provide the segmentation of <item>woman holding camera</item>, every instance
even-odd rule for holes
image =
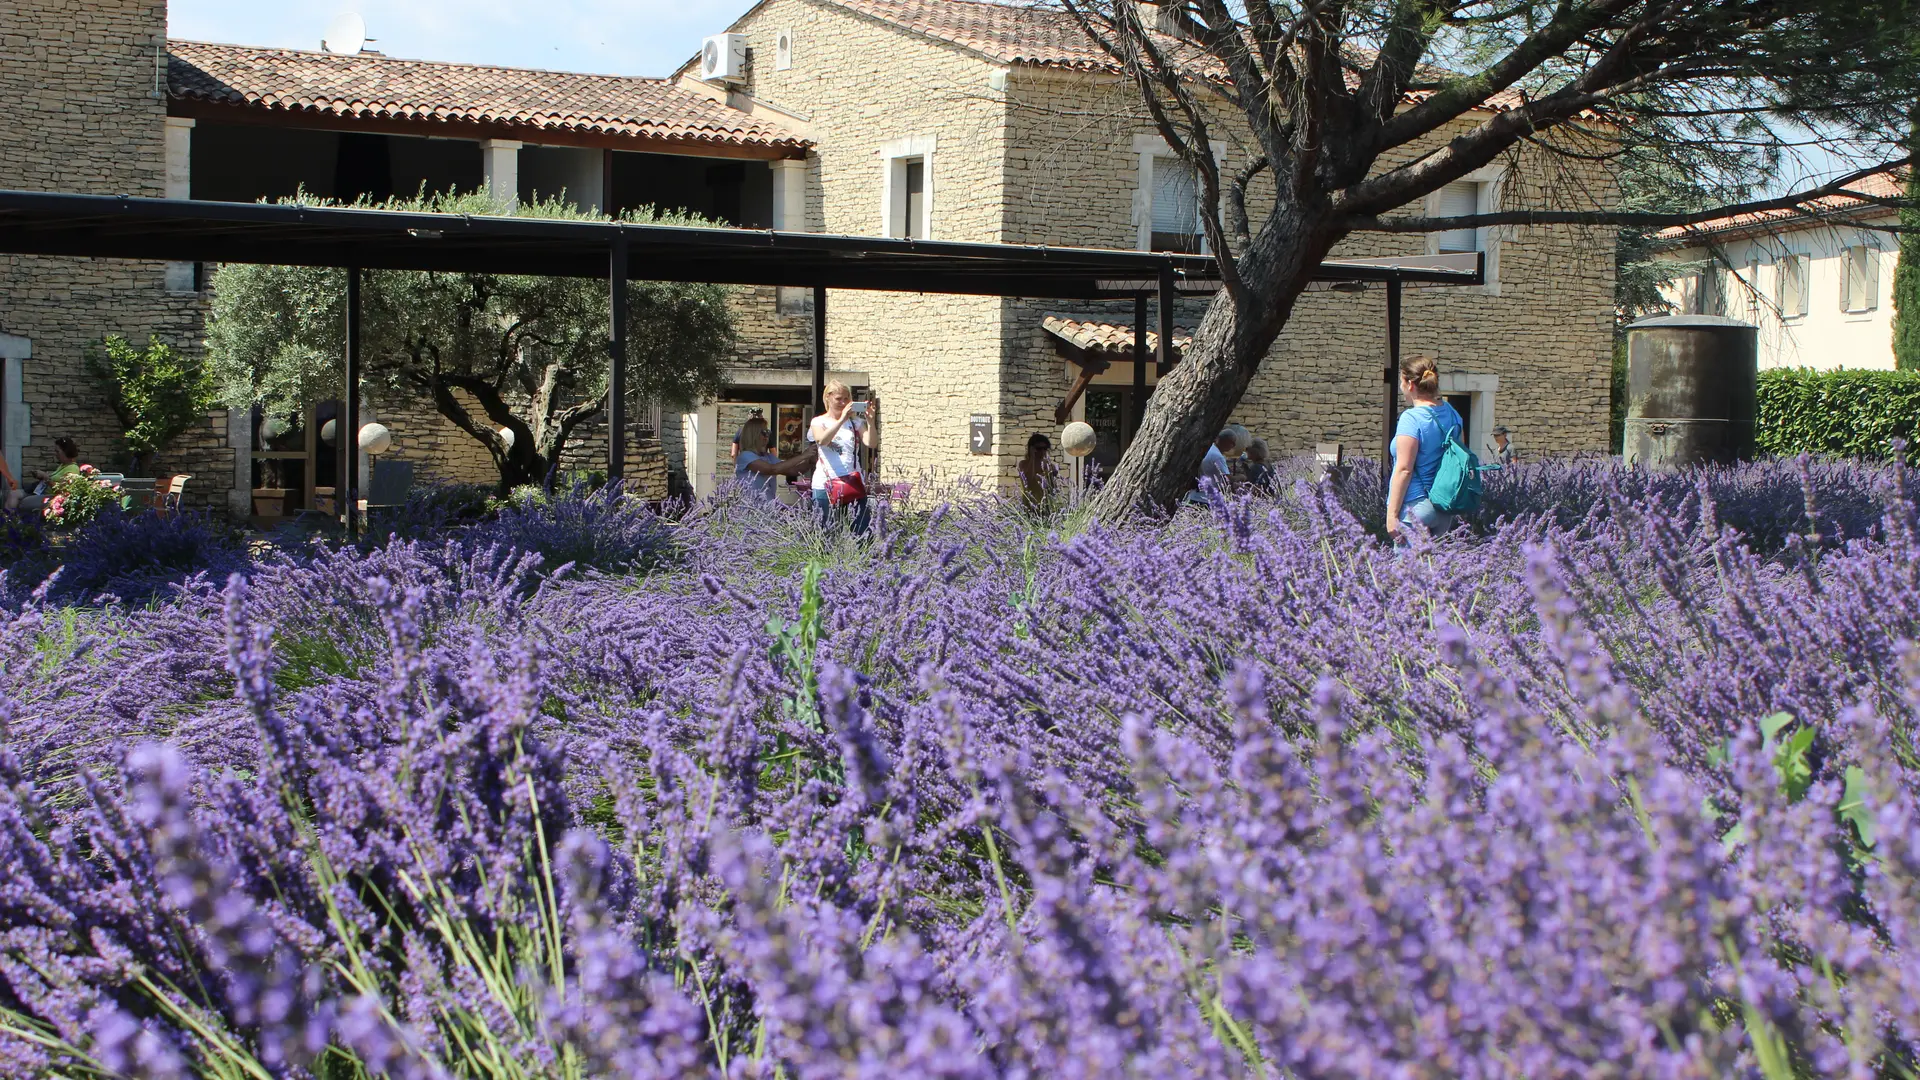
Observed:
[[[830,521],[835,510],[844,513],[851,509],[855,534],[865,534],[870,517],[866,476],[860,465],[859,448],[878,449],[879,402],[854,402],[849,386],[835,379],[824,386],[825,411],[810,422],[809,435],[819,452],[813,475],[812,496],[824,523]]]

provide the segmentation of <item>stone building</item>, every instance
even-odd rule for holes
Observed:
[[[28,115],[0,136],[0,155],[27,165],[0,186],[246,201],[308,194],[345,199],[451,188],[492,191],[502,202],[555,195],[613,212],[642,203],[689,209],[740,227],[1114,249],[1201,250],[1193,176],[1168,154],[1118,71],[1063,14],[971,0],[764,0],[714,41],[724,62],[704,79],[697,59],[667,79],[597,76],[165,40],[161,3],[32,1],[0,11],[1,74]],[[1067,358],[1089,339],[1130,344],[1132,306],[834,290],[828,302],[827,357],[832,375],[883,399],[885,479],[1008,486],[1029,433],[1057,431],[1054,413],[1075,373]],[[1357,236],[1335,254],[1485,251],[1490,282],[1477,289],[1408,290],[1404,348],[1440,356],[1446,385],[1478,435],[1497,421],[1518,430],[1531,452],[1596,450],[1606,445],[1613,264],[1609,229],[1556,227],[1411,237]],[[205,309],[205,268],[17,258],[0,294],[0,354],[8,354],[6,445],[33,461],[53,435],[69,429],[104,447],[114,437],[102,397],[80,375],[80,345],[108,331],[198,340]],[[656,494],[671,470],[704,493],[728,475],[727,437],[757,408],[790,442],[810,407],[811,293],[803,289],[740,289],[741,342],[727,393],[683,415],[641,415],[629,437],[629,472]],[[1333,437],[1373,453],[1385,317],[1383,293],[1308,293],[1235,417],[1287,453]],[[1431,197],[1428,210],[1610,205],[1611,178],[1537,153],[1521,153]],[[324,468],[312,437],[294,451],[263,444],[257,417],[216,415],[167,466],[223,479],[202,486],[242,512],[268,458],[300,458],[310,485]],[[365,406],[395,431],[395,450],[433,480],[486,480],[493,474],[482,447],[420,401],[388,395]],[[1073,408],[1098,430],[1109,463],[1131,438],[1130,370],[1117,362]],[[574,447],[572,463],[598,462],[606,446],[604,423]],[[993,418],[992,445],[969,448],[969,418]],[[1226,135],[1215,151],[1233,169],[1245,152]],[[1204,302],[1186,301],[1176,321],[1191,326]]]
[[[764,0],[727,28],[744,47],[745,64],[728,93],[805,119],[815,143],[807,159],[807,227],[828,232],[1022,244],[1202,251],[1194,178],[1158,137],[1119,69],[1061,12],[968,0]],[[1521,432],[1531,453],[1604,450],[1613,316],[1613,238],[1604,226],[1469,230],[1437,236],[1356,236],[1334,252],[1335,257],[1485,250],[1490,278],[1486,287],[1408,290],[1402,346],[1440,357],[1444,387],[1480,439],[1497,422]],[[1073,376],[1067,327],[1132,343],[1132,305],[1073,305],[1022,300],[833,293],[827,352],[835,365],[864,372],[885,403],[884,469],[892,480],[970,476],[1007,486],[1030,433],[1057,431],[1053,415]],[[1386,349],[1384,293],[1309,292],[1235,415],[1282,452],[1302,451],[1329,437],[1377,453],[1380,366]],[[1588,208],[1614,205],[1617,191],[1605,170],[1534,152],[1519,153],[1433,195],[1424,209],[1438,214],[1525,207]],[[1131,437],[1130,364],[1116,363],[1074,408],[1102,433],[1102,455],[1114,457]],[[995,418],[992,454],[970,453],[967,420],[981,412]],[[1213,150],[1228,171],[1246,160],[1228,122]],[[696,60],[677,73],[683,85],[698,81]],[[1178,319],[1183,328],[1198,320],[1199,301]]]
[[[0,126],[0,188],[159,196],[168,194],[167,105],[160,76],[165,60],[166,9],[163,0],[11,0],[0,6],[0,91],[11,104],[9,123]],[[0,256],[0,366],[4,366],[4,411],[0,413],[0,441],[10,467],[53,468],[52,440],[73,437],[88,460],[106,464],[120,437],[103,388],[84,374],[83,355],[89,345],[114,332],[141,344],[153,333],[182,346],[197,340],[203,303],[192,287],[159,263]],[[214,413],[160,464],[167,470],[217,478],[233,473],[224,413]],[[188,490],[191,497],[224,499],[224,490],[200,484]]]

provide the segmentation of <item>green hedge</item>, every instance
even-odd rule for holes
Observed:
[[[1892,439],[1905,439],[1909,461],[1920,465],[1920,372],[1846,369],[1829,371],[1795,368],[1762,371],[1758,383],[1757,444],[1762,453],[1793,455],[1804,453],[1883,459],[1889,457]]]

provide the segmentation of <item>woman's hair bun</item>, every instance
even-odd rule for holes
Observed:
[[[1414,355],[1403,359],[1400,365],[1400,375],[1407,381],[1425,391],[1438,392],[1438,374],[1437,363],[1433,357],[1425,355]]]

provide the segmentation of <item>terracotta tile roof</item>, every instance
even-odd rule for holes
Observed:
[[[1123,68],[1064,11],[985,0],[821,0],[829,4],[977,52],[995,62],[1095,72],[1120,73]],[[1178,61],[1209,80],[1229,81],[1225,66],[1199,48],[1171,36],[1154,33],[1157,43]],[[1518,104],[1524,99],[1515,91],[1506,91],[1490,99],[1490,104],[1502,108]],[[1448,74],[1437,68],[1422,70],[1422,78],[1439,79]],[[1356,53],[1356,66],[1372,63],[1371,54]],[[1407,99],[1414,102],[1429,95],[1414,91]],[[1348,85],[1358,85],[1358,75],[1348,72]]]
[[[979,0],[824,0],[830,4],[975,51],[997,62],[1086,71],[1117,72],[1122,68],[1063,11]],[[1189,62],[1204,61],[1210,77],[1224,76],[1224,71],[1200,51],[1170,36],[1154,35],[1161,44]]]
[[[727,144],[800,150],[809,142],[774,124],[658,79],[569,73],[399,59],[373,54],[345,55],[170,40],[169,93],[176,99],[350,119],[485,125],[523,130],[526,141],[539,142],[539,132],[608,136],[698,144]]]
[[[1050,314],[1043,317],[1042,326],[1044,330],[1081,349],[1105,353],[1122,358],[1131,358],[1134,346],[1134,327],[1128,324],[1102,322],[1082,319],[1077,316]],[[1184,352],[1192,343],[1193,328],[1176,326],[1173,346],[1175,353]],[[1159,334],[1151,329],[1147,335],[1147,345],[1150,355],[1158,346]]]
[[[1850,190],[1865,198],[1848,195],[1832,195],[1807,201],[1799,208],[1730,215],[1690,225],[1667,228],[1655,234],[1655,240],[1669,246],[1686,246],[1688,241],[1727,233],[1777,231],[1829,226],[1834,222],[1896,214],[1898,209],[1879,204],[1875,199],[1898,198],[1905,194],[1903,177],[1891,171],[1870,175],[1848,186]]]

